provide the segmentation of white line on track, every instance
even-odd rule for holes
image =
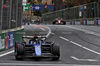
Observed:
[[[40,29],[44,31],[46,30],[42,28],[41,28]]]
[[[100,53],[91,49],[88,48],[77,43],[72,41],[69,41],[69,42],[82,48],[89,51],[94,53],[98,55],[100,55]],[[63,39],[63,40],[67,41],[69,40],[65,38],[60,36],[59,38]]]
[[[46,34],[47,39],[51,33],[51,29],[49,27],[45,27],[49,30],[47,36]]]
[[[2,57],[9,54],[14,52],[14,50],[13,50],[11,51],[10,51],[6,53],[0,55],[0,57]]]
[[[14,65],[19,66],[100,66],[100,65],[85,65],[73,64],[32,64],[20,63],[0,63],[0,65],[5,66],[16,66]]]
[[[70,40],[66,39],[65,38],[60,36],[59,38],[63,39],[64,40],[68,41]]]
[[[25,63],[0,63],[0,65],[4,65],[2,66],[7,65],[8,66],[8,65],[12,66],[16,65],[17,66],[23,66],[21,65],[28,66],[34,66],[32,65],[37,66],[65,66],[69,64],[31,64],[27,63],[29,64]]]
[[[79,59],[73,56],[70,57],[73,59],[79,61],[97,61],[99,60],[91,59]]]
[[[55,35],[56,34],[51,32],[51,34]]]
[[[79,59],[73,56],[70,57],[75,60],[79,60]]]

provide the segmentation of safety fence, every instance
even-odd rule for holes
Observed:
[[[15,28],[22,26],[22,19],[23,11],[22,0],[0,0],[0,31],[3,30]]]
[[[25,34],[23,33],[24,29],[22,28],[17,30],[5,32],[4,33],[0,33],[0,51],[2,51],[6,49],[8,49],[14,47],[15,40],[16,41],[23,41],[22,38],[22,36]]]
[[[90,18],[100,18],[100,2],[94,2],[92,3],[86,4],[78,6],[72,7],[73,8],[68,8],[61,10],[56,11],[48,13],[42,14],[42,18],[43,22],[46,22],[54,20],[54,19],[59,17],[62,18],[67,21],[68,20],[77,19]]]

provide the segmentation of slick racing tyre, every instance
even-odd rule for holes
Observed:
[[[66,25],[66,22],[63,24]]]
[[[23,42],[17,41],[15,43],[15,53],[17,50],[17,44],[21,44]]]
[[[54,44],[52,48],[52,54],[58,57],[53,57],[52,60],[59,60],[60,56],[60,50],[59,46]]]
[[[55,23],[54,21],[53,26]]]
[[[67,22],[63,21],[63,25],[66,25],[66,23]]]
[[[21,44],[21,42],[16,42],[15,46],[16,44],[15,49],[16,47],[15,56],[16,60],[22,60],[23,58],[24,57],[20,57],[24,54],[24,45]]]
[[[20,44],[17,44],[17,53],[21,55],[24,54],[24,45]]]

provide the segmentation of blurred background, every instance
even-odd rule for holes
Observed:
[[[3,30],[15,28],[22,26],[22,17],[23,11],[22,0],[0,0],[0,30]]]
[[[56,18],[60,17],[66,20],[76,19],[91,18],[99,18],[100,16],[100,1],[98,0],[76,0],[78,1],[74,0],[0,0],[0,30],[12,29],[13,28],[21,27],[23,23],[31,23],[37,20],[40,20],[42,22],[51,21],[55,19]],[[38,9],[41,7],[43,7],[43,9],[39,10],[35,10]],[[34,10],[35,5],[38,5],[39,7],[36,6],[36,9]]]

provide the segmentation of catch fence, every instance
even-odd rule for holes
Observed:
[[[85,5],[76,6],[71,8],[67,8],[65,9],[52,12],[48,13],[42,14],[42,20],[45,22],[54,20],[54,19],[59,17],[64,19],[65,20],[79,19],[88,18],[100,18],[100,2],[92,2],[94,3],[83,4]]]
[[[22,0],[0,0],[0,31],[3,30],[15,28],[20,27],[22,24],[22,17],[23,11]]]

